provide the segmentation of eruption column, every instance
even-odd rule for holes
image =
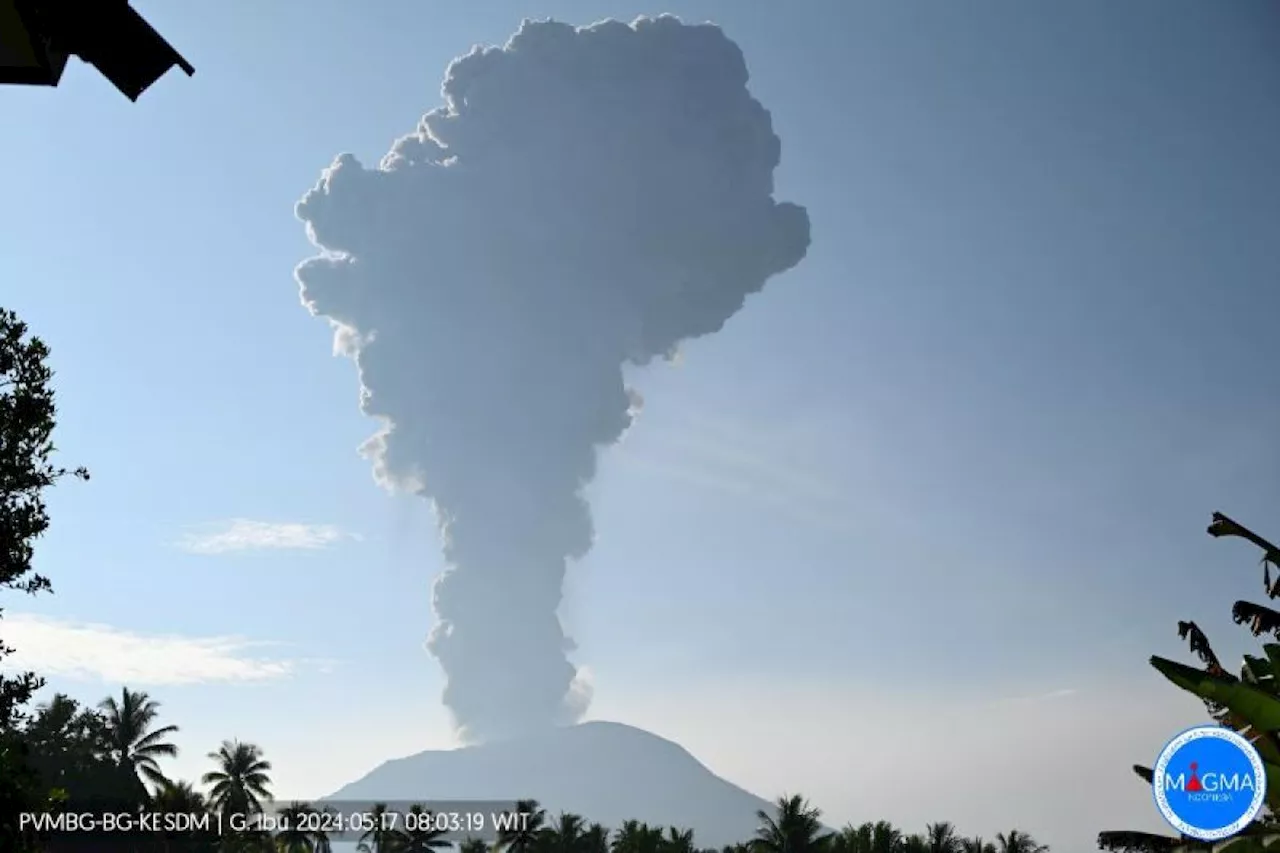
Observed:
[[[335,324],[337,347],[359,366],[362,410],[385,425],[362,449],[373,461],[378,481],[410,489],[434,502],[449,567],[434,585],[435,627],[427,643],[448,677],[444,698],[464,737],[478,741],[578,719],[587,701],[567,656],[572,647],[557,618],[567,560],[585,555],[594,536],[581,489],[594,475],[597,448],[614,443],[631,423],[638,397],[624,386],[622,368],[674,353],[681,341],[716,332],[768,278],[799,263],[810,244],[806,210],[773,200],[773,176],[781,151],[768,113],[749,93],[743,55],[719,28],[664,17],[578,28],[556,22],[526,22],[503,48],[476,49],[449,65],[442,89],[444,105],[424,116],[415,132],[396,141],[377,169],[366,169],[351,155],[340,155],[295,210],[321,254],[298,266],[303,305]]]

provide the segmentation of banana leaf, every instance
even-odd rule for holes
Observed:
[[[1280,766],[1264,759],[1264,766],[1266,781],[1266,793],[1265,804],[1272,814],[1280,813]],[[1280,838],[1280,833],[1277,833],[1277,838]]]
[[[1273,696],[1264,690],[1233,679],[1217,676],[1196,668],[1154,656],[1151,660],[1153,666],[1175,684],[1209,702],[1215,703],[1225,709],[1223,713],[1214,714],[1216,721],[1240,733],[1251,742],[1265,761],[1280,766],[1280,740],[1275,733],[1280,727],[1280,697]]]
[[[1247,601],[1241,600],[1233,604],[1232,613],[1233,622],[1240,625],[1247,625],[1254,636],[1260,636],[1264,634],[1272,634],[1280,639],[1280,613],[1270,608]]]
[[[1263,649],[1268,659],[1271,664],[1273,673],[1280,671],[1280,644],[1272,643],[1263,644]]]
[[[1257,686],[1261,686],[1274,694],[1274,669],[1270,660],[1245,654],[1244,659],[1244,665],[1242,669],[1242,679]]]
[[[1241,718],[1258,734],[1280,730],[1280,698],[1252,685],[1210,674],[1202,670],[1156,656],[1151,658],[1150,664],[1177,686],[1206,700],[1211,701],[1228,709],[1232,714]]]
[[[1252,853],[1267,853],[1269,846],[1268,842],[1262,839],[1243,837],[1237,837],[1223,842],[1215,849],[1215,853]]]

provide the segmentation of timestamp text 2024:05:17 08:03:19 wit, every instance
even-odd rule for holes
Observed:
[[[271,832],[294,831],[343,835],[377,830],[463,834],[480,836],[522,831],[529,826],[531,813],[512,811],[484,811],[456,812],[405,810],[330,810],[295,813],[285,812],[247,815],[243,814],[147,812],[99,813],[57,812],[22,813],[19,820],[21,830],[46,833],[212,832],[217,834],[255,830]]]

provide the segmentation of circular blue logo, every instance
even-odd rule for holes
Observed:
[[[1249,741],[1229,728],[1218,726],[1201,726],[1186,730],[1175,737],[1161,751],[1153,768],[1153,791],[1157,808],[1170,825],[1184,835],[1203,841],[1220,840],[1240,832],[1255,820],[1264,803],[1266,791],[1265,769],[1261,757]]]

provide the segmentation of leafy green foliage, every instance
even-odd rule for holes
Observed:
[[[109,721],[93,709],[83,708],[64,694],[56,694],[50,701],[39,707],[23,733],[31,755],[31,763],[44,787],[62,789],[77,803],[112,799],[126,803],[139,804],[146,801],[146,792],[130,768],[120,766],[110,755],[111,733]]]
[[[11,311],[0,309],[0,589],[34,594],[51,589],[49,580],[31,569],[35,542],[48,528],[49,520],[42,494],[66,474],[88,480],[88,473],[82,468],[69,471],[52,464],[56,407],[51,386],[52,371],[47,362],[49,352],[43,341],[29,335],[27,326]],[[49,790],[41,790],[37,771],[31,766],[32,752],[16,733],[16,728],[23,720],[24,708],[44,682],[33,672],[0,676],[0,848],[16,852],[32,849],[33,839],[20,836],[15,815],[47,805]],[[0,639],[0,661],[15,651]]]
[[[0,309],[0,588],[33,594],[51,589],[49,580],[31,569],[35,541],[47,530],[49,523],[43,492],[67,474],[88,480],[86,469],[69,470],[55,466],[51,460],[55,449],[52,440],[56,414],[48,347],[38,338],[29,336],[27,326],[11,311]],[[12,728],[21,708],[43,684],[34,673],[27,673],[12,677],[0,677],[0,731]],[[0,660],[14,651],[0,641]]]
[[[1239,678],[1225,671],[1206,636],[1194,622],[1179,621],[1178,636],[1187,641],[1191,652],[1200,659],[1203,669],[1156,656],[1149,663],[1175,685],[1201,698],[1214,722],[1239,732],[1256,747],[1266,766],[1268,783],[1264,812],[1256,823],[1228,844],[1218,847],[1236,853],[1280,849],[1280,679],[1276,678],[1280,661],[1280,644],[1263,644],[1263,657],[1245,655]],[[1116,853],[1175,853],[1214,848],[1212,844],[1181,838],[1131,831],[1110,831],[1099,834],[1098,848]],[[1248,528],[1216,511],[1207,532],[1214,537],[1236,537],[1245,539],[1263,550],[1263,588],[1269,598],[1280,596],[1280,579],[1272,581],[1272,568],[1280,568],[1280,549]],[[1280,638],[1280,612],[1252,602],[1236,601],[1232,609],[1233,622],[1247,626],[1255,637],[1270,633]],[[1134,771],[1150,785],[1153,778],[1151,769],[1134,765]]]

